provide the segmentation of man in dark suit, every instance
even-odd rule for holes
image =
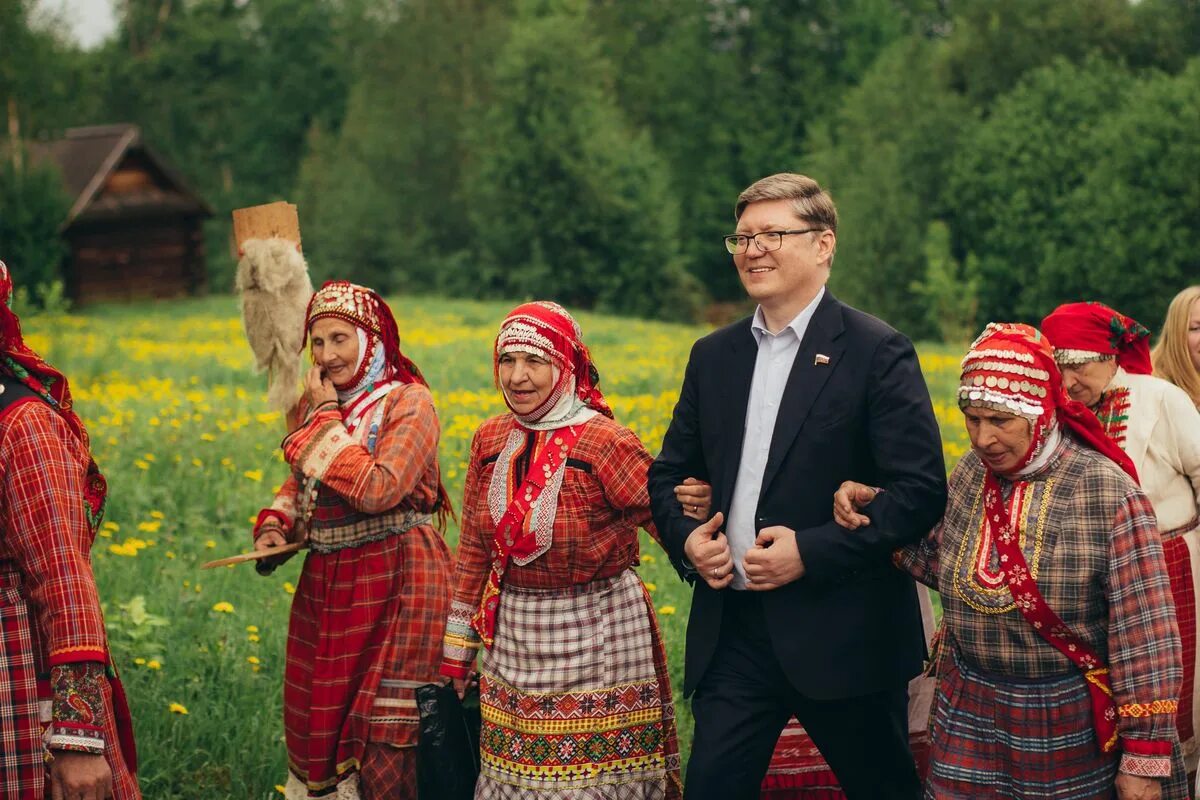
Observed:
[[[891,551],[926,534],[945,510],[946,482],[939,432],[914,348],[907,338],[879,320],[839,302],[825,288],[836,247],[837,213],[831,198],[810,177],[781,173],[760,180],[741,193],[736,206],[737,230],[725,240],[747,294],[760,304],[755,315],[704,337],[693,346],[674,416],[648,478],[655,521],[677,569],[695,585],[687,636],[684,693],[692,696],[695,736],[685,784],[688,800],[755,798],[778,737],[790,715],[796,714],[851,798],[917,798],[920,788],[907,738],[907,683],[921,668],[925,651],[915,585],[891,564]],[[832,519],[832,496],[847,478],[883,488],[871,507],[872,525],[848,536]],[[711,482],[714,517],[704,524],[683,515],[675,490],[690,475]]]

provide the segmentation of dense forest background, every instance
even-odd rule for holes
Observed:
[[[883,317],[917,338],[962,339],[988,319],[1037,319],[1061,301],[1102,298],[1157,328],[1171,295],[1200,276],[1200,0],[296,0],[117,0],[119,30],[103,46],[85,52],[68,40],[62,20],[35,11],[32,0],[0,0],[0,255],[29,286],[52,280],[62,254],[54,233],[67,205],[54,177],[28,165],[23,146],[72,126],[117,122],[139,123],[150,146],[169,158],[217,211],[207,230],[211,289],[230,290],[229,210],[285,197],[299,205],[306,250],[315,277],[348,276],[386,291],[470,297],[554,297],[570,305],[644,316],[693,319],[711,304],[743,299],[720,236],[732,230],[736,193],[762,175],[785,170],[809,173],[830,188],[842,215],[832,286],[842,299]]]

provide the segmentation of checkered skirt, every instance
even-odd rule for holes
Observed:
[[[1081,673],[1039,680],[1007,679],[978,672],[965,665],[956,651],[946,667],[938,686],[931,737],[931,759],[925,793],[926,800],[1112,800],[1119,759],[1101,753],[1096,742],[1089,694]],[[1186,780],[1177,744],[1171,777],[1162,782],[1162,800],[1187,798]]]
[[[407,748],[416,746],[418,722],[414,690],[419,685],[437,681],[445,619],[449,609],[450,554],[439,532],[426,524],[368,544],[327,553],[309,553],[293,601],[287,649],[284,693],[286,738],[290,771],[287,799],[359,797],[360,771],[368,742]],[[371,787],[362,787],[361,793],[370,796]]]
[[[664,651],[652,604],[635,571],[628,570],[615,577],[548,591],[508,587],[502,594],[494,646],[484,653],[481,664],[481,700],[483,719],[481,742],[481,774],[475,797],[480,800],[660,800],[680,797],[679,762],[674,713]]]

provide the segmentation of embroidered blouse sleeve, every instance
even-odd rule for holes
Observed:
[[[283,441],[284,457],[295,470],[307,477],[315,477],[357,509],[367,513],[379,513],[395,507],[415,488],[420,480],[436,463],[439,426],[430,391],[420,384],[409,384],[392,392],[383,402],[388,404],[373,454],[345,429],[337,405],[331,402],[317,407],[296,430]]]
[[[481,641],[470,623],[477,608],[490,567],[489,548],[485,539],[492,534],[482,517],[486,516],[481,509],[486,506],[483,497],[487,490],[481,481],[483,455],[480,448],[480,434],[478,430],[472,441],[469,464],[465,479],[462,521],[455,570],[451,609],[444,636],[441,675],[457,678],[465,678],[473,666]]]
[[[643,527],[659,545],[663,543],[653,522],[647,486],[647,474],[653,460],[634,432],[623,426],[615,426],[612,440],[602,450],[602,454],[596,464],[596,475],[612,508],[623,513],[635,526]]]
[[[1121,772],[1148,777],[1170,776],[1173,733],[1182,674],[1182,651],[1164,557],[1151,504],[1141,490],[1135,489],[1128,494],[1117,511],[1110,537],[1110,564],[1106,589],[1109,612],[1109,664],[1122,746]]]
[[[299,483],[293,472],[281,486],[270,506],[260,510],[254,528],[254,537],[256,540],[266,526],[277,525],[283,529],[285,533],[290,532],[296,520],[297,498],[299,491]]]
[[[55,411],[39,402],[28,402],[10,412],[0,449],[6,550],[20,567],[31,604],[48,639],[49,663],[54,680],[54,719],[63,725],[60,738],[50,740],[53,747],[72,746],[85,752],[103,752],[104,701],[99,682],[108,656],[104,624],[89,558],[91,536],[84,500],[85,467],[71,450],[73,435]],[[70,695],[78,697],[79,712],[72,718],[64,715]]]

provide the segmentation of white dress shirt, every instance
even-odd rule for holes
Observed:
[[[757,535],[755,517],[774,430],[787,381],[807,328],[825,291],[823,286],[812,301],[785,327],[777,334],[771,334],[767,329],[761,305],[755,312],[751,326],[758,348],[746,412],[744,441],[729,514],[725,529],[734,563],[733,589],[746,589],[746,581],[743,560],[747,552],[753,548]]]

